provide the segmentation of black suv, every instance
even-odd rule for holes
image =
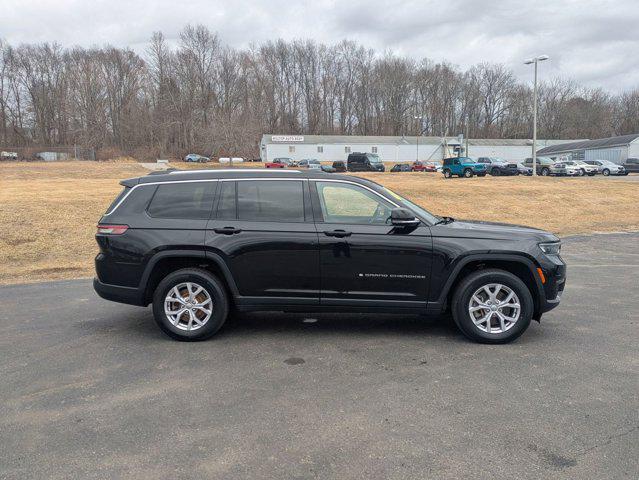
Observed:
[[[169,335],[180,340],[198,340],[210,337],[223,325],[230,310],[249,311],[347,312],[439,314],[449,310],[462,333],[479,342],[504,343],[521,335],[532,320],[558,305],[565,283],[566,267],[559,254],[560,242],[556,236],[538,229],[494,223],[461,221],[432,214],[379,184],[357,177],[313,171],[238,169],[199,171],[176,171],[123,180],[124,188],[98,223],[96,239],[101,252],[96,257],[95,291],[105,299],[142,306],[152,303],[156,323]]]
[[[379,156],[377,154],[367,153],[355,152],[350,154],[347,159],[347,170],[350,172],[369,171],[385,172],[385,167]]]

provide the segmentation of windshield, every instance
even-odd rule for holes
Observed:
[[[367,158],[368,157],[370,162],[373,163],[381,163],[381,161],[378,155],[374,154],[367,154]]]
[[[419,206],[396,193],[386,187],[382,187],[390,196],[400,201],[410,208],[412,211],[432,225],[438,222],[441,218],[431,213]]]

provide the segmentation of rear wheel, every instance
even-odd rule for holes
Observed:
[[[176,271],[166,276],[160,283],[154,292],[153,301],[153,310],[156,323],[166,334],[175,339],[185,341],[194,341],[207,339],[214,335],[224,323],[228,315],[229,303],[224,287],[218,279],[205,270],[189,268]]]
[[[488,269],[472,273],[463,279],[455,291],[452,301],[451,308],[454,320],[459,329],[469,338],[477,342],[497,344],[509,342],[519,337],[527,329],[530,324],[533,312],[533,299],[527,286],[515,275],[507,271],[495,269]]]
[[[448,169],[444,169],[443,172],[444,177],[447,178],[447,179],[452,177],[452,172]]]
[[[474,175],[472,170],[470,169],[465,169],[463,172],[463,177],[468,178],[470,178]]]

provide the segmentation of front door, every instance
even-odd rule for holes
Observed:
[[[239,302],[247,305],[298,304],[319,304],[319,260],[318,237],[312,217],[307,181],[296,179],[248,179],[244,180],[221,180],[215,217],[209,221],[206,236],[207,252],[221,256],[231,271],[240,295]]]
[[[313,180],[310,184],[320,245],[321,291],[321,305],[330,305],[381,307],[426,307],[432,259],[432,240],[429,227],[424,225],[408,229],[392,227],[389,223],[390,211],[398,205],[373,190],[349,181]]]

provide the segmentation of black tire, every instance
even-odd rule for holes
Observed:
[[[448,169],[444,169],[443,172],[444,178],[448,179],[451,178],[452,178],[452,172]]]
[[[584,176],[586,173],[584,169],[580,169],[579,172],[578,176]]]
[[[229,300],[223,284],[214,276],[204,269],[186,268],[171,273],[162,280],[155,290],[153,297],[153,310],[155,321],[165,334],[177,340],[184,341],[198,341],[207,339],[214,335],[222,326],[227,318],[229,310]],[[203,326],[195,330],[187,331],[178,328],[170,322],[164,311],[164,301],[169,291],[177,285],[186,282],[192,282],[202,286],[210,296],[213,304],[213,310],[211,316]]]
[[[490,174],[493,176],[499,176],[500,174],[500,170],[497,168],[493,168],[492,170],[491,168]]]
[[[610,174],[610,170],[606,168],[606,170],[605,168],[602,172],[602,174],[605,176],[609,176]]]
[[[541,176],[548,176],[550,172],[551,171],[547,168],[542,168],[541,172]]]
[[[474,272],[465,277],[456,288],[452,298],[451,309],[455,323],[462,333],[470,339],[480,343],[501,344],[513,341],[526,331],[530,324],[532,318],[534,307],[532,296],[528,288],[521,279],[509,272],[497,269],[488,269]],[[512,327],[501,333],[488,333],[483,331],[475,325],[468,310],[468,306],[473,295],[481,286],[486,284],[497,283],[504,285],[514,291],[519,299],[521,309],[519,318]]]
[[[472,170],[468,168],[463,170],[463,177],[465,178],[469,178],[473,177],[474,174]]]

